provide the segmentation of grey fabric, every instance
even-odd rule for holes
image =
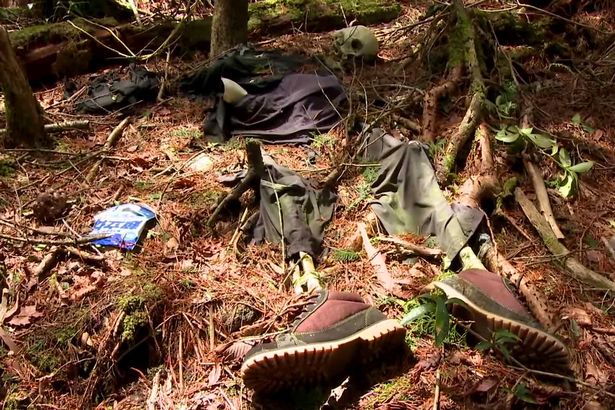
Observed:
[[[438,186],[434,171],[423,145],[415,141],[403,143],[380,129],[375,129],[365,137],[363,155],[368,161],[380,163],[381,168],[372,188],[375,199],[371,204],[372,209],[389,234],[413,233],[423,235],[435,235],[441,248],[452,261],[465,245],[481,223],[483,216],[481,211],[457,204],[451,207]]]
[[[253,238],[257,243],[265,239],[274,243],[279,243],[283,236],[285,241],[287,257],[291,258],[298,255],[302,251],[307,253],[314,257],[319,255],[323,238],[324,227],[331,220],[334,210],[334,205],[337,197],[334,193],[327,190],[320,190],[311,186],[309,182],[289,169],[279,165],[269,156],[264,153],[263,158],[265,165],[265,175],[260,184],[260,216],[254,229]],[[280,223],[280,211],[282,216],[282,227]]]
[[[336,77],[331,75],[322,76],[314,74],[291,74],[284,77],[275,88],[259,94],[249,94],[234,106],[218,101],[215,111],[211,113],[204,126],[205,136],[224,137],[239,135],[256,137],[267,142],[284,143],[307,143],[312,133],[327,132],[341,120],[339,111],[346,98],[342,85]]]

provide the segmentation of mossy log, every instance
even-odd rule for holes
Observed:
[[[146,47],[153,51],[166,40],[177,26],[176,22],[161,22],[154,25],[139,27],[132,24],[119,25],[114,19],[109,18],[90,23],[82,19],[76,19],[72,22],[74,26],[68,22],[56,23],[34,26],[10,33],[11,41],[19,60],[31,82],[70,76],[91,71],[111,59],[117,59],[119,55],[111,50],[117,50],[123,53],[128,52],[115,36],[136,53]],[[185,49],[203,48],[208,46],[211,29],[211,19],[196,20],[185,23],[180,32],[184,34],[178,44]],[[112,27],[108,31],[105,27]]]
[[[146,46],[150,50],[154,50],[166,40],[178,23],[173,21],[161,22],[152,25],[141,27],[131,24],[118,25],[117,21],[112,18],[97,19],[94,24],[78,18],[71,22],[78,28],[67,22],[56,23],[34,26],[10,33],[10,37],[18,57],[30,81],[37,81],[64,77],[91,71],[102,64],[110,58],[117,60],[118,55],[100,44],[125,52],[125,48],[113,36],[110,31],[101,26],[109,27],[117,37],[136,53]],[[334,0],[267,0],[249,5],[249,30],[257,33],[262,31],[269,35],[287,32],[293,27],[300,27],[304,31],[323,31],[346,27],[346,21],[356,20],[359,24],[372,24],[390,21],[398,16],[401,10],[398,3],[385,0],[338,1]],[[212,23],[211,18],[186,22],[181,30],[182,36],[178,43],[183,50],[209,49]],[[99,41],[94,41],[92,35]]]
[[[267,33],[278,32],[296,27],[303,31],[312,32],[325,31],[346,26],[347,22],[355,20],[359,24],[367,25],[391,21],[399,15],[401,10],[399,3],[395,1],[379,0],[267,0],[251,4],[250,10],[249,31],[267,30]]]

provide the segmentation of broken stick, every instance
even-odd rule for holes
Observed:
[[[556,256],[561,258],[560,260],[574,278],[583,283],[603,289],[615,291],[615,282],[612,281],[592,270],[586,267],[574,257],[570,256],[570,252],[556,237],[550,226],[543,216],[519,187],[514,192],[515,198],[521,207],[524,213],[534,227],[538,232],[543,240],[547,248]]]
[[[116,142],[121,136],[124,130],[130,121],[130,117],[126,117],[125,119],[120,122],[120,124],[113,129],[103,147],[103,151],[108,151]],[[103,159],[99,159],[92,167],[86,177],[86,183],[91,184],[96,177],[98,173],[100,166],[102,165]]]
[[[542,176],[534,163],[528,160],[523,161],[526,170],[532,182],[537,199],[539,209],[558,239],[564,239],[565,237],[561,231],[555,220],[546,188],[544,180]]]

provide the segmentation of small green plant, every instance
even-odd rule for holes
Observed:
[[[455,326],[451,326],[447,305],[455,303],[464,305],[464,302],[455,298],[447,299],[443,293],[435,293],[422,295],[406,303],[404,307],[405,314],[401,321],[402,326],[409,326],[412,332],[418,333],[418,336],[426,334],[434,334],[436,346],[441,346],[445,343],[458,344],[463,344],[464,335],[459,334]]]
[[[11,158],[5,157],[7,158],[0,158],[0,177],[9,177],[13,176],[16,170],[16,166],[15,161]]]
[[[190,290],[195,288],[196,287],[195,283],[191,280],[187,278],[184,278],[179,281],[180,286],[186,290]]]
[[[199,139],[201,136],[201,132],[199,129],[193,128],[180,128],[172,131],[171,130],[171,135],[172,137],[176,137],[190,139]]]
[[[439,152],[443,151],[446,145],[447,141],[447,139],[443,138],[439,138],[441,139],[438,139],[434,142],[430,142],[428,146],[428,153],[430,158],[435,158]]]
[[[511,177],[504,182],[501,193],[498,194],[496,198],[496,211],[500,211],[502,209],[503,203],[505,199],[512,196],[515,189],[518,183],[517,178],[515,177]]]
[[[572,117],[571,121],[572,123],[581,127],[584,131],[588,133],[592,133],[594,130],[594,128],[583,122],[583,121],[579,113],[577,113]]]
[[[551,186],[554,186],[562,197],[567,198],[571,197],[576,193],[578,186],[578,179],[579,175],[589,172],[593,167],[594,163],[593,161],[587,161],[575,164],[573,164],[568,152],[564,147],[559,150],[559,160],[556,160],[563,172],[554,180],[550,182]]]
[[[332,135],[328,133],[322,134],[314,135],[312,139],[312,147],[318,150],[322,148],[332,149],[334,146],[336,138]]]
[[[535,133],[533,127],[526,128],[522,128],[512,125],[504,126],[499,130],[495,136],[496,140],[512,145],[513,148],[519,148],[524,149],[528,142],[541,149],[551,149],[551,155],[555,155],[559,148],[557,141],[543,134]]]
[[[125,316],[122,322],[122,332],[121,337],[122,341],[133,341],[136,333],[138,329],[147,326],[149,322],[149,317],[145,311],[138,311]]]
[[[359,253],[352,250],[344,249],[335,249],[333,253],[333,258],[338,262],[346,263],[348,262],[352,262],[356,261],[360,259],[360,257]]]
[[[487,341],[487,340],[480,341],[476,346],[476,350],[483,351],[494,350],[498,351],[503,355],[506,360],[510,360],[511,356],[510,352],[510,348],[519,342],[520,338],[516,335],[504,329],[499,329],[494,331],[492,335],[491,340]]]
[[[515,385],[512,390],[513,395],[518,399],[524,402],[532,404],[537,404],[536,400],[533,396],[530,391],[524,383],[520,382]]]
[[[363,202],[371,197],[371,186],[377,178],[379,173],[379,167],[373,166],[367,166],[362,173],[363,177],[363,182],[359,184],[356,188],[358,194],[358,198],[348,205],[347,210],[348,212],[354,209]]]
[[[494,109],[500,119],[509,119],[513,118],[518,108],[517,99],[517,87],[515,83],[511,81],[505,83],[501,93],[497,96],[494,104],[491,104],[490,108]]]

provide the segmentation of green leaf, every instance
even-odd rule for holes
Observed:
[[[578,174],[582,174],[587,172],[592,169],[593,165],[594,167],[594,162],[592,161],[585,161],[587,162],[582,162],[568,168],[568,170],[574,172]]]
[[[562,167],[567,168],[571,166],[572,164],[568,151],[564,148],[560,149],[559,154],[560,163]]]
[[[450,330],[449,315],[448,311],[446,307],[445,301],[446,300],[442,297],[436,299],[436,306],[435,329],[436,330],[435,341],[437,346],[442,346]]]
[[[522,401],[533,404],[537,404],[537,401],[536,401],[527,387],[524,383],[518,383],[513,389],[513,393],[516,397]]]
[[[565,198],[569,198],[572,194],[574,190],[574,178],[568,173],[567,173],[565,178],[564,179],[557,188],[558,192]]]
[[[576,125],[580,125],[582,122],[582,121],[581,117],[579,113],[576,113],[572,118],[572,123]]]
[[[515,342],[519,342],[521,339],[515,334],[505,329],[499,329],[495,331],[494,330],[495,342],[498,344],[502,344]]]
[[[548,148],[552,148],[555,144],[556,146],[556,141],[545,136],[540,134],[527,134],[527,137],[537,146],[544,149]]]
[[[476,350],[483,352],[491,348],[492,346],[491,342],[485,341],[484,340],[479,342],[475,345]]]
[[[532,136],[533,128],[531,127],[527,128],[521,128],[518,130],[520,134],[522,134],[528,136],[528,138],[531,134]]]
[[[403,317],[400,323],[403,326],[415,321],[424,316],[435,311],[435,305],[432,303],[425,303],[414,308]]]
[[[496,137],[495,135],[496,140],[507,143],[514,143],[518,139],[520,135],[517,133],[511,133],[506,130],[507,129],[502,129],[497,132]]]
[[[551,155],[553,156],[558,153],[559,147],[560,149],[559,145],[555,144],[554,144],[552,148],[552,150]]]

